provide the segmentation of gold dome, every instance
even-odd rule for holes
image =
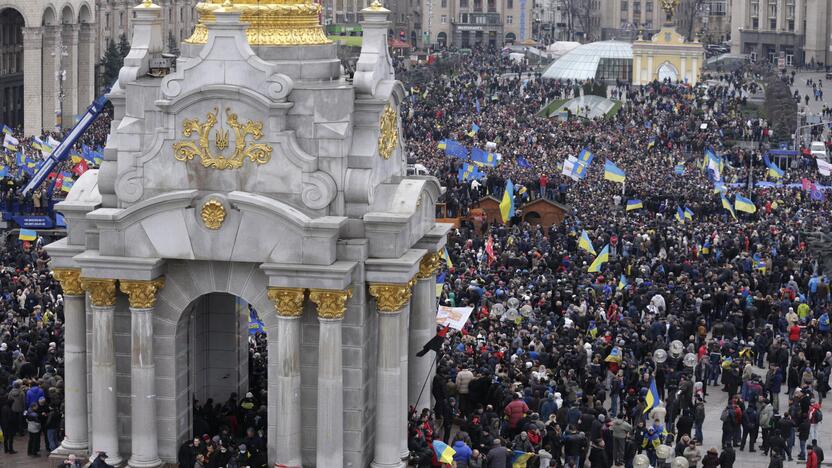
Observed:
[[[253,46],[274,46],[327,44],[331,42],[326,36],[319,21],[319,17],[322,7],[310,0],[234,0],[233,8],[241,12],[241,21],[250,24],[246,31],[249,44]],[[208,0],[197,4],[196,8],[200,18],[191,37],[185,43],[202,44],[207,43],[208,33],[205,23],[214,21],[214,12],[222,7],[227,0]]]

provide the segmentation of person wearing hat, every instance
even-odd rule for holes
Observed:
[[[720,466],[719,453],[715,447],[710,447],[705,456],[702,460],[702,468],[716,468]]]
[[[506,468],[510,453],[507,448],[502,446],[502,441],[499,439],[494,439],[492,443],[492,447],[488,452],[486,456],[488,468]]]
[[[90,465],[89,468],[115,468],[106,462],[106,460],[108,457],[105,452],[99,452],[96,457]]]

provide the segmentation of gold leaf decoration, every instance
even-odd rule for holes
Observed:
[[[309,299],[317,305],[317,309],[318,317],[322,319],[342,319],[346,311],[346,303],[351,295],[351,290],[346,290],[342,291],[336,290],[314,289],[310,289],[309,294]]]
[[[239,123],[237,114],[233,113],[230,108],[226,109],[228,125],[234,132],[235,136],[234,153],[229,157],[211,154],[209,138],[212,130],[217,123],[218,109],[214,108],[213,112],[208,112],[206,122],[202,123],[197,119],[186,119],[183,123],[182,133],[184,137],[191,137],[195,132],[198,137],[197,141],[181,141],[173,144],[174,156],[179,161],[189,161],[198,156],[203,167],[222,170],[241,168],[246,158],[259,165],[269,162],[273,149],[270,145],[257,143],[247,143],[247,137],[251,136],[252,140],[260,140],[263,136],[263,123],[259,121],[249,121],[244,124]],[[218,130],[216,144],[218,150],[228,146],[228,139],[227,130],[223,136],[222,130]]]
[[[400,311],[410,300],[412,293],[412,286],[410,283],[402,284],[380,283],[373,283],[369,285],[369,292],[376,300],[377,308],[380,313],[395,313]]]
[[[382,114],[379,126],[378,151],[381,156],[385,159],[389,159],[392,155],[398,144],[399,135],[398,130],[398,116],[392,105],[388,104]]]
[[[120,280],[120,290],[127,295],[129,299],[130,307],[134,309],[152,309],[155,305],[158,291],[164,287],[165,282],[163,276],[154,280],[149,281],[133,280]]]
[[[226,212],[223,204],[218,200],[212,199],[203,204],[200,214],[205,227],[212,230],[216,230],[221,227],[226,217]]]

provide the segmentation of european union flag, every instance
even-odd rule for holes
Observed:
[[[458,142],[453,140],[444,140],[445,148],[445,155],[463,159],[468,157],[468,152],[466,148]]]
[[[522,156],[518,156],[517,159],[517,163],[519,167],[528,169],[532,167],[531,163],[530,163]]]
[[[683,164],[677,164],[674,169],[675,174],[680,176],[685,174],[685,168]]]

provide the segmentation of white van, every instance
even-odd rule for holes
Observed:
[[[410,175],[428,176],[430,173],[424,165],[420,164],[407,164],[407,174]]]
[[[823,160],[828,162],[829,160],[828,154],[827,152],[825,143],[818,141],[813,141],[810,145],[810,152],[815,158]]]

